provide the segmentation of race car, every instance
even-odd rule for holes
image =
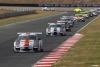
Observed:
[[[63,25],[64,25],[66,29],[66,31],[71,31],[71,27],[69,23],[67,22],[56,22]]]
[[[95,10],[89,10],[92,12],[93,16],[97,16],[97,11]]]
[[[85,10],[81,9],[83,8],[78,7],[74,9],[74,12],[78,13],[82,12],[85,12]]]
[[[69,23],[71,27],[74,27],[75,21],[73,18],[61,18],[61,20],[62,20]],[[59,22],[58,20],[57,22]]]
[[[48,23],[49,25],[46,30],[46,35],[49,36],[54,36],[55,35],[62,36],[66,35],[66,30],[64,25],[57,23]]]
[[[81,12],[79,13],[83,15],[83,17],[88,18],[89,18],[89,14],[86,12]]]
[[[69,18],[73,20],[73,22],[77,22],[75,18],[75,16],[63,16],[61,17],[60,18],[60,19]]]
[[[100,8],[96,8],[95,10],[99,13],[100,12]]]
[[[55,9],[50,7],[44,7],[43,6],[42,11],[55,11]]]
[[[87,11],[85,12],[89,14],[89,17],[93,17],[93,15],[92,11]]]
[[[75,14],[75,17],[77,21],[80,21],[85,22],[85,16],[84,18],[82,14]]]
[[[43,51],[43,43],[42,39],[37,36],[37,34],[43,34],[40,32],[24,32],[26,33],[22,32],[20,32],[16,34],[19,34],[18,38],[15,40],[14,45],[14,52],[33,52],[40,51],[38,52]]]

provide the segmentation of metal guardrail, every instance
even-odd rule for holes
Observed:
[[[35,14],[36,12],[36,10],[32,10],[28,11],[20,11],[7,13],[0,14],[0,19],[5,18],[13,17],[18,16],[31,14]]]

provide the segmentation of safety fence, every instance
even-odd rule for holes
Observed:
[[[29,7],[27,6],[32,7],[30,6],[35,7],[100,7],[100,4],[10,4],[4,3],[0,3],[0,6],[23,6],[27,7],[25,6]]]

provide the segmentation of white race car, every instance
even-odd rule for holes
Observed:
[[[55,9],[50,7],[44,7],[43,6],[42,11],[55,11]]]
[[[97,13],[99,13],[95,10],[89,10],[94,14],[92,15],[97,16]]]
[[[95,10],[99,13],[100,12],[100,8],[96,8]]]
[[[43,34],[41,32],[39,33],[40,32],[34,33],[30,32],[24,33],[25,32],[21,33],[16,33],[19,34],[18,38],[15,40],[14,45],[14,52],[32,52],[39,51],[43,51],[43,44],[42,46],[43,42],[42,39],[37,36],[37,34]]]
[[[61,35],[61,36],[66,35],[66,29],[65,25],[57,23],[48,23],[49,25],[46,30],[46,35],[48,36]]]

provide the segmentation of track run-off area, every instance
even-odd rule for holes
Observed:
[[[12,67],[30,67],[34,64],[39,60],[43,58],[43,57],[47,55],[51,52],[56,48],[70,37],[72,36],[83,27],[93,20],[94,19],[97,17],[91,17],[88,19],[86,19],[86,22],[79,22],[75,23],[75,25],[76,26],[72,27],[72,31],[71,32],[67,32],[67,35],[65,36],[59,36],[47,37],[45,33],[46,31],[46,29],[48,25],[48,23],[52,23],[55,22],[60,19],[60,17],[64,15],[68,15],[68,16],[76,14],[74,12],[70,12],[68,11],[67,13],[63,13],[61,14],[48,17],[46,17],[38,19],[33,20],[25,21],[21,23],[14,24],[5,26],[1,26],[0,29],[1,33],[0,31],[0,67],[9,67],[7,66]],[[42,32],[42,35],[38,35],[41,36],[39,37],[43,39],[43,46],[44,50],[43,52],[29,53],[14,53],[13,50],[13,44],[16,38],[18,37],[17,32]]]

